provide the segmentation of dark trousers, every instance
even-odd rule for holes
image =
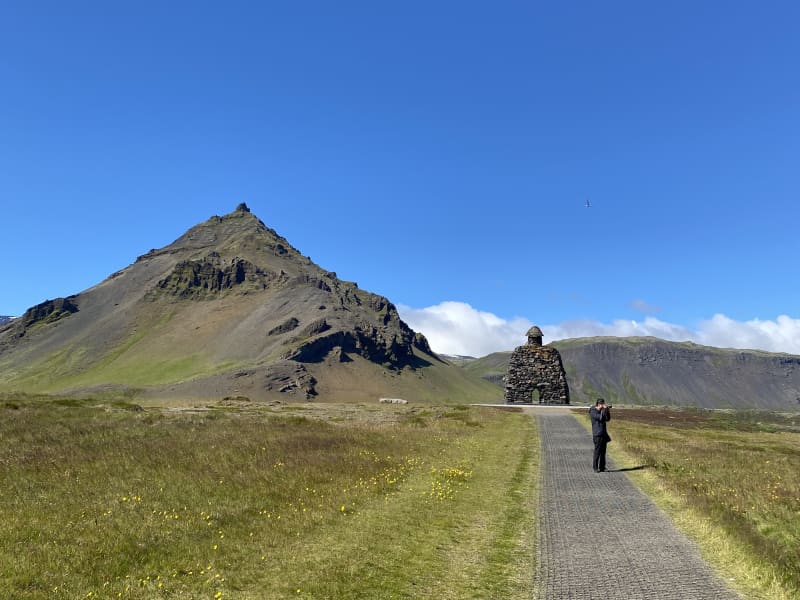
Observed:
[[[606,435],[597,435],[593,437],[594,444],[593,463],[593,471],[605,471],[606,465],[606,449],[608,441]]]

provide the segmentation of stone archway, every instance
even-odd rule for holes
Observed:
[[[569,404],[569,392],[566,376],[558,350],[551,346],[542,346],[543,335],[539,327],[535,326],[528,331],[528,343],[515,349],[510,358],[505,387],[505,403],[516,403],[531,404],[538,401],[539,404]]]

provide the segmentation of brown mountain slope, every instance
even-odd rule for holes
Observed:
[[[551,344],[559,349],[567,374],[573,404],[588,404],[598,395],[617,403],[694,406],[709,408],[800,410],[800,356],[753,351],[714,348],[688,343],[671,342],[651,337],[611,338],[613,337],[563,340]],[[502,376],[507,370],[510,352],[500,352],[475,360],[464,367],[473,374],[482,376],[502,387]]]
[[[431,351],[424,337],[413,332],[399,317],[393,303],[316,266],[250,212],[243,204],[232,213],[198,224],[168,246],[150,251],[97,285],[77,295],[45,302],[28,310],[23,316],[0,327],[0,388],[53,393],[121,393],[147,398],[218,398],[239,394],[255,399],[300,399],[367,400],[402,392],[417,398],[468,401],[496,398],[497,390],[440,360]]]

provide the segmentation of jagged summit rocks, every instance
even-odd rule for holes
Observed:
[[[325,384],[322,367],[367,361],[388,375],[421,368],[437,361],[424,337],[408,328],[389,299],[365,291],[316,265],[241,204],[232,212],[197,224],[171,244],[139,256],[136,261],[99,284],[76,295],[48,301],[28,310],[23,317],[0,327],[0,361],[9,382],[46,390],[89,390],[99,388],[126,388],[179,395],[247,395],[259,398],[274,395],[314,398]],[[347,390],[347,378],[341,375],[335,378],[337,387]]]

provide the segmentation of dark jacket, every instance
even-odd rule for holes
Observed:
[[[606,407],[605,409],[599,410],[596,406],[592,406],[589,411],[592,424],[592,436],[605,436],[609,438],[606,427],[606,422],[611,420],[610,409]]]

